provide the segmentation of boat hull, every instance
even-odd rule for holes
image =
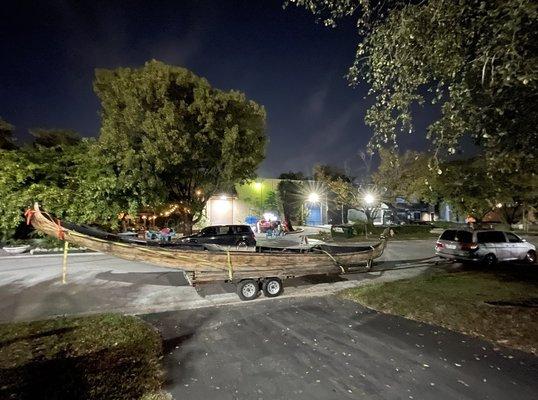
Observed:
[[[316,252],[295,253],[287,252],[285,248],[280,252],[214,251],[205,251],[181,249],[166,249],[130,243],[112,241],[95,237],[63,227],[60,222],[55,221],[47,214],[40,211],[38,204],[34,204],[34,209],[29,212],[28,219],[35,229],[48,235],[61,239],[78,246],[113,255],[126,260],[144,262],[163,267],[184,270],[192,284],[216,281],[236,281],[248,278],[278,277],[283,278],[319,274],[340,274],[348,272],[350,268],[366,263],[370,266],[372,260],[381,256],[386,245],[386,239],[382,238],[380,242],[366,250],[336,254],[320,250]]]

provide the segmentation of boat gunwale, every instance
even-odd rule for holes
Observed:
[[[38,203],[35,202],[32,217],[37,219],[38,224],[46,224],[50,230],[62,231],[64,235],[79,236],[86,240],[92,241],[125,248],[131,248],[138,251],[163,255],[167,254],[171,256],[175,254],[187,255],[191,254],[199,256],[203,254],[210,258],[217,257],[224,257],[233,256],[234,258],[253,257],[281,257],[303,259],[305,258],[326,260],[328,256],[343,258],[362,256],[373,254],[381,249],[381,254],[374,258],[380,257],[386,245],[387,238],[382,236],[379,242],[369,246],[370,249],[353,252],[329,253],[322,250],[319,253],[312,251],[313,246],[309,248],[305,248],[306,252],[285,252],[285,250],[293,250],[289,248],[281,248],[283,252],[267,252],[228,250],[224,249],[218,251],[192,250],[172,248],[165,248],[148,246],[132,243],[102,239],[79,232],[73,229],[66,228],[46,217],[39,207]],[[58,234],[54,235],[61,240]]]

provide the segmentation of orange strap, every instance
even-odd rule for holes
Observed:
[[[31,221],[36,211],[34,209],[30,208],[25,211],[24,216],[26,217],[26,221],[27,225],[30,225],[31,223]]]
[[[58,219],[56,219],[55,222],[57,226],[57,235],[58,239],[63,240],[65,240],[65,237],[63,229],[61,225],[61,221]]]
[[[53,219],[53,218],[49,216],[49,219],[55,223],[57,228],[57,233],[56,231],[57,238],[61,240],[65,240],[65,236],[64,231],[61,225],[61,221],[58,219]],[[33,217],[36,212],[34,209],[27,209],[25,212],[26,221],[27,225],[30,225]]]

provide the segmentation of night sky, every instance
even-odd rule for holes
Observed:
[[[305,10],[294,7],[282,9],[282,1],[227,1],[133,1],[115,2],[93,1],[57,1],[49,2],[11,1],[3,4],[0,28],[0,116],[17,127],[17,135],[20,141],[28,140],[27,128],[37,127],[74,129],[84,136],[97,136],[99,129],[99,103],[92,89],[94,69],[124,66],[138,66],[153,58],[172,64],[183,66],[208,79],[213,86],[223,89],[237,89],[266,107],[269,142],[266,158],[258,172],[262,177],[274,177],[287,170],[301,170],[309,175],[315,163],[328,163],[342,167],[347,166],[355,176],[361,173],[357,152],[365,147],[373,131],[363,123],[364,114],[373,99],[364,99],[368,88],[364,84],[354,89],[349,87],[344,76],[352,62],[358,38],[353,19],[343,20],[335,30],[315,22],[314,16]],[[404,147],[422,147],[409,139],[404,142]],[[425,128],[426,115],[418,124],[419,131]]]

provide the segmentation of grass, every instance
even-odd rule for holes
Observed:
[[[162,348],[159,334],[149,325],[135,317],[112,314],[104,314],[88,317],[67,317],[24,323],[0,324],[0,398],[33,399],[136,399],[159,400],[168,398],[160,389],[163,377],[160,361]]]
[[[386,227],[378,226],[369,226],[368,231],[368,237],[365,236],[365,231],[364,224],[353,225],[353,236],[349,238],[339,234],[332,237],[330,232],[322,232],[313,235],[309,235],[309,238],[317,239],[330,242],[344,243],[355,242],[375,242],[379,241],[379,237]],[[397,240],[410,240],[431,239],[435,239],[439,237],[439,233],[429,233],[435,227],[428,225],[402,225],[400,226],[394,226],[390,227],[395,235],[390,238]]]
[[[486,301],[502,301],[515,302],[523,300],[538,301],[538,284],[535,271],[527,269],[532,267],[527,266],[524,276],[518,276],[513,272],[505,272],[487,273],[478,271],[450,272],[438,273],[395,282],[379,283],[352,289],[342,292],[342,296],[382,312],[403,316],[408,318],[433,324],[515,348],[536,354],[538,350],[538,308],[519,306],[491,306]]]

